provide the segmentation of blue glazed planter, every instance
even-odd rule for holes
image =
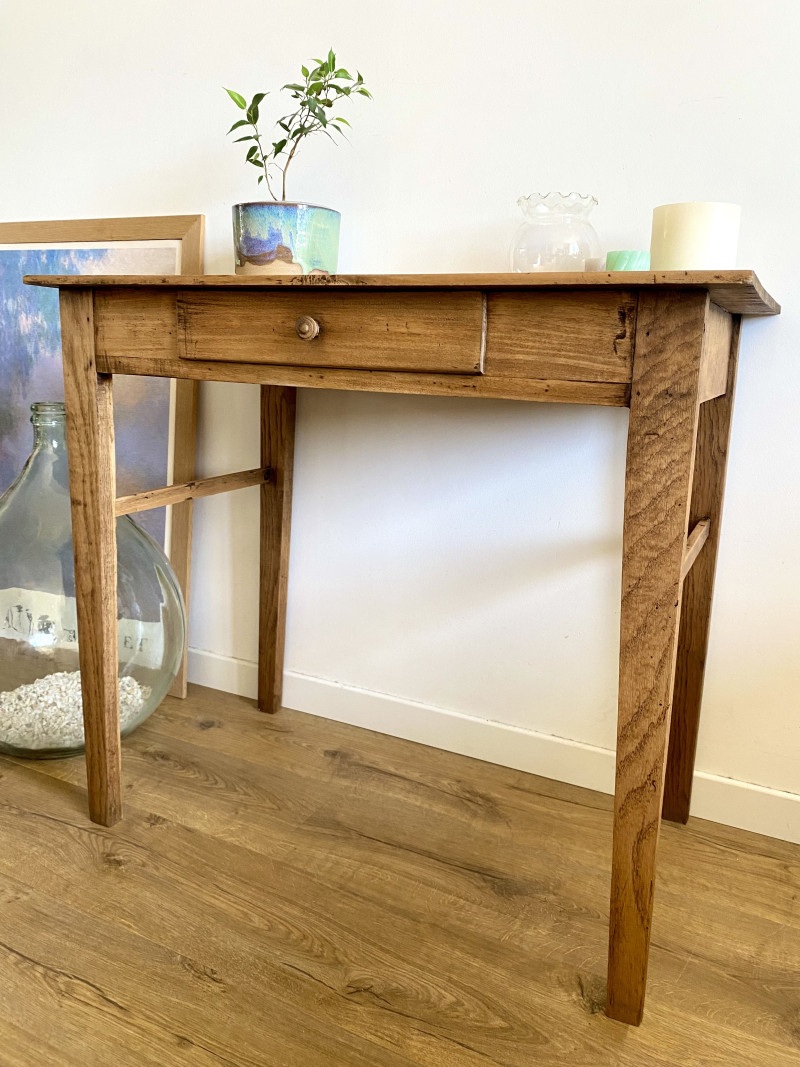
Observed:
[[[278,202],[253,202],[233,205],[233,219],[236,274],[292,274],[337,273],[340,213],[329,208],[300,203]]]

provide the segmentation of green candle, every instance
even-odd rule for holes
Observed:
[[[650,269],[650,251],[620,250],[622,251],[608,251],[606,259],[606,271],[645,271]]]

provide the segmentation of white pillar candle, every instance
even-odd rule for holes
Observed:
[[[666,204],[653,210],[651,246],[651,269],[656,271],[671,270],[707,270],[730,269],[735,268],[741,210],[739,205],[728,203],[702,202]]]

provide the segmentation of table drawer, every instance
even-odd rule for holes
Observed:
[[[632,290],[596,290],[586,291],[495,291],[488,295],[486,375],[508,378],[531,378],[618,383],[630,383],[632,374],[633,348],[638,295]]]
[[[289,366],[475,374],[482,372],[485,337],[485,299],[479,291],[333,291],[322,288],[301,291],[241,292],[190,291],[177,294],[177,349],[179,357],[189,360],[275,364]]]

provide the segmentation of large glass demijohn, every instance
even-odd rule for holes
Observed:
[[[0,751],[40,758],[72,754],[83,750],[83,731],[64,404],[39,402],[33,405],[34,448],[17,480],[0,499]],[[118,654],[121,732],[124,736],[146,719],[163,699],[177,673],[183,653],[186,627],[184,602],[175,576],[160,546],[127,516],[117,519],[118,605]]]

